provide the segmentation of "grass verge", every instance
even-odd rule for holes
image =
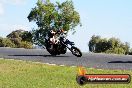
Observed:
[[[63,66],[65,67],[59,66],[55,66],[47,65],[39,63],[36,63],[28,61],[20,61],[14,60],[0,59],[0,88],[93,88],[91,87],[96,88],[132,88],[132,83],[128,84],[88,84],[83,86],[79,86],[76,82],[76,76],[78,69],[77,67],[71,67]],[[87,73],[90,74],[128,74],[132,75],[132,71],[124,70],[105,70],[91,69],[87,68]]]

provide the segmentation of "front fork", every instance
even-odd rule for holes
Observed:
[[[72,53],[72,49],[73,45],[69,44],[66,45],[66,44],[63,43],[63,45],[67,46],[65,47],[68,48]],[[68,47],[68,45],[72,46],[70,47]]]

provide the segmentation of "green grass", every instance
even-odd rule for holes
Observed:
[[[77,67],[66,67],[46,65],[45,64],[37,63],[26,61],[9,60],[5,59],[0,59],[0,88],[132,88],[132,83],[128,84],[87,84],[83,86],[79,86],[76,82],[76,76],[78,69]],[[132,71],[124,70],[105,70],[91,69],[87,68],[87,73],[90,74],[128,74],[132,75]]]

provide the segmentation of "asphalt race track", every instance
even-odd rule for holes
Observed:
[[[115,55],[101,54],[85,53],[84,52],[82,57],[77,57],[71,54],[72,53],[66,53],[65,55],[61,55],[54,57],[56,56],[51,56],[47,51],[39,49],[22,49],[12,48],[14,49],[10,48],[0,48],[0,58],[16,59],[19,60],[27,60],[37,62],[47,63],[59,65],[74,66],[81,66],[79,65],[92,68],[105,69],[125,69],[132,70],[132,56],[126,55],[128,56],[120,55]]]

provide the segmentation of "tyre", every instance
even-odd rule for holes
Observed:
[[[82,52],[76,47],[71,47],[71,50],[72,54],[78,57],[81,57],[82,56]]]

